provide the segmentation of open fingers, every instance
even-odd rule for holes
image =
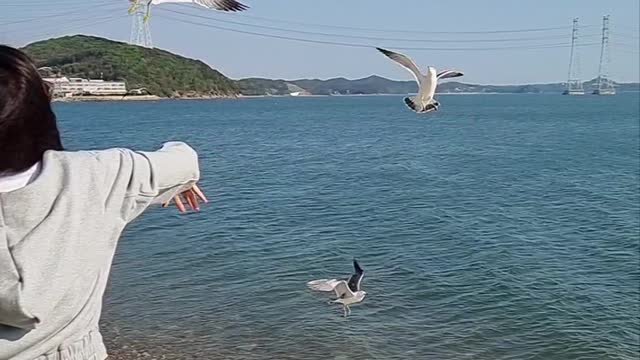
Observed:
[[[188,192],[183,193],[189,205],[193,210],[198,211],[200,210],[199,207],[197,198],[194,192],[189,190]]]
[[[208,201],[204,194],[197,185],[193,185],[192,189],[191,189],[200,199],[206,203],[208,203]]]
[[[175,202],[176,206],[181,213],[187,212],[187,206],[196,211],[200,211],[199,203],[200,199],[206,203],[208,201],[203,193],[197,185],[193,185],[190,189],[183,192],[175,196],[172,200]],[[171,204],[171,200],[167,202],[162,204],[162,207],[167,207]]]
[[[184,205],[185,205],[185,210],[187,206],[191,208],[193,208],[191,203],[189,199],[186,195],[187,191],[186,191],[184,192],[183,192],[178,195],[181,199]]]
[[[180,197],[180,195],[174,197],[174,200],[179,211],[183,213],[186,212],[186,209]]]

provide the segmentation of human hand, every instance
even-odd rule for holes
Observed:
[[[190,206],[192,210],[196,211],[200,211],[199,204],[199,199],[208,204],[208,201],[203,193],[195,183],[190,189],[184,191],[173,198],[174,203],[175,202],[176,206],[181,213],[186,213],[186,208],[183,202],[186,202]],[[169,206],[170,201],[161,206],[165,207]]]

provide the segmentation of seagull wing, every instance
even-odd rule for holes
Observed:
[[[336,295],[339,299],[353,297],[353,293],[350,289],[348,284],[346,280],[341,280],[336,283],[336,284],[334,288]]]
[[[242,11],[247,9],[249,7],[235,0],[193,0],[194,3],[202,6],[208,8],[213,8],[217,10],[224,11]]]
[[[334,279],[320,279],[318,280],[308,281],[307,286],[311,289],[317,291],[322,291],[327,292],[334,291],[335,286],[341,281]]]
[[[359,266],[358,262],[354,259],[353,262],[355,273],[350,278],[348,282],[348,286],[351,291],[355,292],[360,290],[360,284],[364,275],[364,273],[363,269]]]
[[[419,85],[421,83],[421,79],[423,76],[416,65],[411,59],[404,55],[395,52],[380,48],[375,48],[379,51],[405,68],[412,73]]]
[[[446,70],[439,72],[436,77],[438,78],[436,79],[443,79],[457,77],[463,76],[463,73],[458,71],[450,70]]]
[[[322,291],[326,292],[335,291],[337,298],[352,297],[353,293],[349,288],[347,281],[343,280],[331,279],[321,279],[317,280],[309,281],[307,284],[310,289],[317,291]]]

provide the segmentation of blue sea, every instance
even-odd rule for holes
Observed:
[[[201,155],[202,187],[211,201],[200,213],[181,215],[174,209],[152,208],[128,227],[120,241],[105,299],[102,324],[109,350],[117,358],[216,359],[638,359],[640,355],[640,93],[608,97],[544,95],[440,95],[440,111],[419,116],[406,108],[400,96],[262,98],[231,100],[55,104],[67,149],[95,149],[119,146],[152,151],[168,140],[188,141]],[[341,307],[327,304],[330,295],[307,291],[307,280],[350,276],[354,256],[366,271],[362,286],[368,294],[364,302],[352,307],[351,317],[343,318]]]

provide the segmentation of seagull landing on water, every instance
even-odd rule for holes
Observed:
[[[129,9],[129,14],[132,14],[138,6],[140,2],[146,2],[147,9],[144,19],[145,23],[149,18],[151,5],[159,5],[165,3],[190,3],[199,5],[206,8],[219,10],[220,11],[242,11],[247,9],[249,7],[235,0],[128,0],[132,3]]]
[[[326,279],[314,280],[307,283],[309,288],[316,291],[323,291],[328,292],[333,291],[336,293],[337,299],[329,301],[331,304],[336,303],[342,304],[344,312],[344,317],[347,317],[351,312],[349,305],[362,302],[367,292],[361,290],[360,287],[364,272],[357,262],[354,258],[353,263],[355,272],[348,280]]]
[[[434,98],[435,91],[437,86],[437,80],[463,76],[463,72],[447,70],[436,73],[436,69],[432,66],[428,66],[426,75],[423,75],[413,61],[404,55],[380,48],[375,48],[379,51],[405,68],[414,75],[416,81],[419,87],[418,95],[404,98],[405,104],[414,111],[418,113],[424,113],[437,110],[440,104]]]

